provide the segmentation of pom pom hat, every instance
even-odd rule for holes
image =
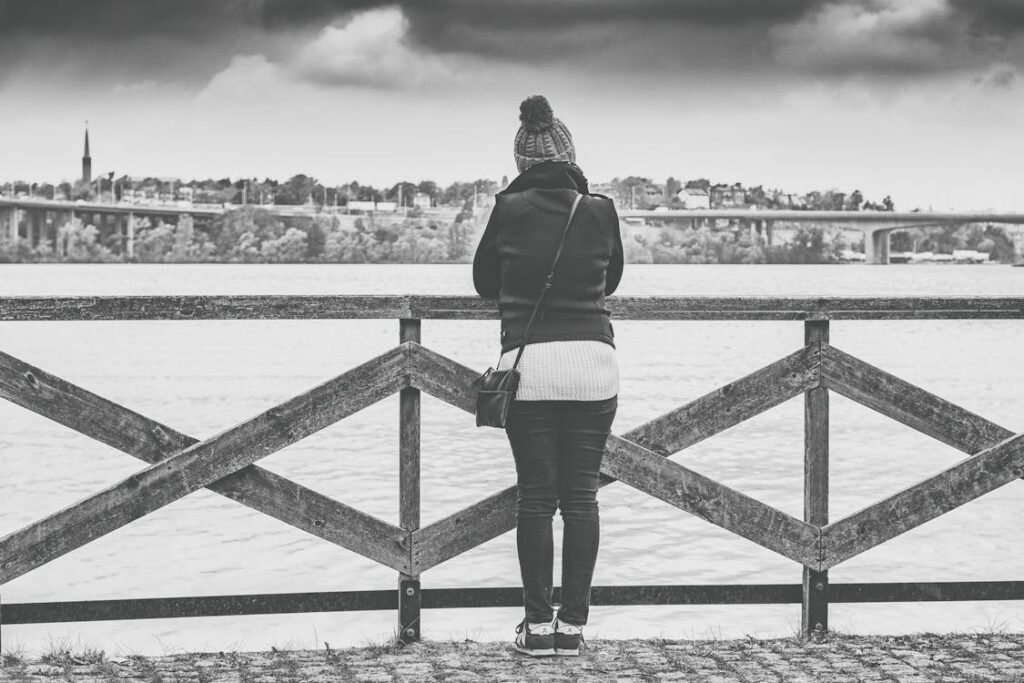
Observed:
[[[535,164],[546,161],[564,161],[575,162],[576,154],[571,134],[563,122],[554,116],[550,105],[544,96],[534,95],[524,100],[520,106],[520,117],[521,125],[515,137],[514,146],[514,155],[518,171],[522,173]]]

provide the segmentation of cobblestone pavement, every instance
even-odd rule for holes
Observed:
[[[512,651],[506,643],[480,642],[425,642],[402,648],[387,645],[344,650],[276,651],[257,653],[194,653],[157,657],[105,658],[101,652],[51,653],[37,661],[25,661],[8,652],[0,669],[0,681],[110,681],[181,682],[348,681],[381,683],[439,681],[449,683],[478,682],[649,682],[676,681],[719,683],[746,682],[933,682],[1024,682],[1024,634],[998,633],[879,637],[833,636],[817,641],[791,639],[763,640],[670,641],[662,640],[593,641],[579,658],[529,658]]]

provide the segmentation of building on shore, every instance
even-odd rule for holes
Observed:
[[[682,208],[691,210],[698,209],[710,209],[710,195],[708,191],[700,188],[683,188],[674,196]]]

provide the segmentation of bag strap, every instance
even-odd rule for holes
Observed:
[[[548,292],[553,285],[554,272],[562,252],[568,231],[583,195],[578,193],[570,210],[569,217],[564,229],[543,287],[531,315],[523,335],[523,340],[512,367],[513,369],[517,368],[529,339],[530,332],[537,314]]]

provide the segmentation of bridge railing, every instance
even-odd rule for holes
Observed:
[[[427,526],[420,524],[420,398],[423,391],[465,411],[473,410],[472,381],[479,373],[421,343],[421,319],[497,319],[494,302],[459,296],[103,296],[97,297],[0,297],[0,321],[283,319],[398,319],[398,346],[203,442],[0,351],[0,397],[144,461],[149,465],[118,483],[0,538],[0,586],[203,487],[397,571],[398,589],[327,592],[0,604],[0,624],[360,610],[396,610],[402,639],[420,638],[422,608],[522,605],[520,587],[421,589],[422,573],[515,527],[514,485]],[[846,353],[828,343],[830,320],[1024,319],[1024,297],[803,298],[765,297],[653,297],[609,298],[616,320],[802,320],[806,343],[783,358],[609,440],[602,469],[602,486],[619,481],[793,560],[802,568],[801,582],[790,584],[596,586],[591,602],[601,605],[801,603],[804,632],[826,630],[830,602],[860,602],[1024,599],[1024,581],[829,584],[828,569],[1024,475],[1024,437]],[[395,393],[400,393],[399,525],[393,525],[258,467],[256,461]],[[839,520],[829,521],[829,394],[834,391],[963,452],[969,456],[944,471]],[[783,402],[804,395],[804,511],[800,520],[669,459],[672,455]]]

